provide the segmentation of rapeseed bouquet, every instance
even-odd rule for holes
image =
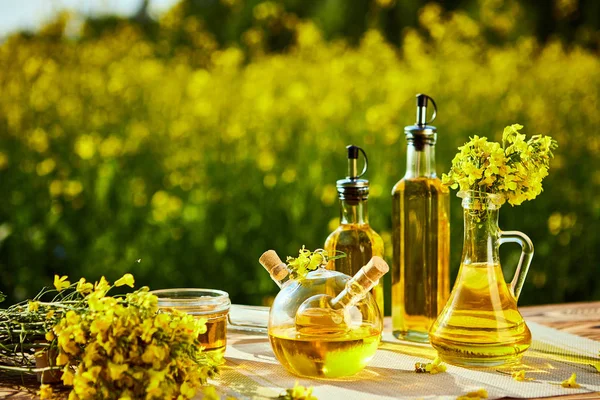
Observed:
[[[162,399],[166,398],[187,399],[194,397],[201,385],[217,371],[215,363],[203,353],[197,336],[206,331],[205,321],[174,310],[168,313],[159,312],[157,298],[144,287],[123,296],[109,296],[108,292],[115,287],[127,285],[133,288],[135,280],[131,274],[126,274],[112,285],[103,277],[93,284],[82,278],[76,283],[71,284],[66,276],[56,276],[54,282],[55,289],[45,289],[34,299],[0,311],[0,354],[2,358],[0,369],[28,372],[62,371],[62,383],[72,387],[68,399],[88,399],[92,398],[113,399]],[[49,366],[38,368],[32,367],[32,359],[50,353]],[[52,387],[44,382],[42,377],[41,398],[52,398]],[[56,293],[48,303],[42,299],[50,293]]]
[[[552,150],[557,149],[557,142],[549,136],[536,135],[525,141],[526,136],[518,132],[524,127],[518,124],[514,124],[503,129],[502,144],[495,142],[489,142],[486,137],[480,137],[476,135],[468,142],[459,148],[459,152],[452,161],[452,166],[449,174],[443,174],[442,182],[454,189],[458,188],[462,191],[471,191],[496,194],[500,203],[507,201],[512,205],[518,205],[527,200],[532,200],[542,192],[542,180],[548,175],[549,163],[553,155]]]

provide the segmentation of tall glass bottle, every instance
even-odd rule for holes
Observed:
[[[436,106],[432,98],[420,93],[417,97],[417,120],[415,125],[404,127],[407,140],[407,168],[405,176],[393,187],[392,194],[393,263],[392,268],[392,322],[393,334],[398,338],[421,342],[428,342],[428,331],[445,304],[449,296],[449,190],[442,184],[435,171],[435,156],[436,128],[427,124],[435,119]],[[435,110],[431,121],[426,121],[427,105],[430,99]]]
[[[337,251],[345,252],[346,257],[332,260],[327,264],[326,269],[338,271],[353,277],[374,256],[383,257],[384,250],[382,237],[369,226],[367,204],[369,192],[369,181],[361,178],[368,169],[368,161],[364,150],[359,147],[351,145],[347,147],[348,163],[348,176],[344,179],[336,181],[340,205],[340,226],[327,237],[325,244],[325,250],[332,255]],[[371,289],[382,316],[384,312],[383,287],[382,280]],[[358,174],[357,164],[359,152],[363,154],[366,162],[362,172]]]

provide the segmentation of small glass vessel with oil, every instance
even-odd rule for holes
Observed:
[[[276,357],[287,370],[296,375],[317,378],[339,378],[353,375],[362,370],[373,357],[379,344],[383,327],[383,319],[374,298],[369,292],[389,268],[381,257],[373,257],[353,278],[339,272],[325,269],[323,265],[298,279],[288,280],[276,297],[270,310],[268,331],[270,342]]]
[[[223,357],[226,349],[227,318],[231,303],[228,293],[220,290],[208,289],[178,288],[180,289],[168,289],[151,291],[158,297],[158,305],[159,309],[166,311],[173,309],[187,313],[197,318],[206,318],[206,332],[199,335],[199,340],[204,348],[204,352],[216,361],[221,362],[225,361]]]
[[[436,108],[432,98],[420,93],[417,97],[417,120],[415,125],[405,126],[405,134],[408,142],[407,151],[407,167],[405,176],[392,189],[392,231],[393,253],[392,276],[392,330],[395,337],[406,340],[421,342],[428,342],[428,331],[447,301],[450,292],[449,273],[449,249],[450,245],[449,218],[449,190],[442,184],[435,171],[435,147],[437,132],[436,127],[428,125],[435,118]],[[429,100],[435,108],[432,120],[426,122],[427,106]]]
[[[471,191],[459,192],[464,210],[464,243],[460,270],[448,302],[430,330],[430,341],[443,361],[461,366],[488,367],[514,363],[519,361],[524,351],[531,345],[531,334],[517,308],[517,303],[533,254],[533,245],[526,235],[517,231],[501,231],[498,227],[498,212],[503,200],[501,195]],[[521,257],[510,285],[506,284],[500,263],[498,251],[500,245],[509,242],[520,243],[522,250]]]
[[[374,256],[383,257],[384,253],[383,241],[379,234],[372,229],[369,223],[367,206],[369,193],[369,181],[361,178],[366,172],[368,168],[368,160],[365,151],[358,146],[350,145],[347,148],[348,166],[348,176],[344,179],[338,180],[336,184],[340,203],[340,226],[327,237],[325,244],[325,249],[330,256],[342,252],[347,256],[329,260],[326,269],[338,271],[351,276],[355,274]],[[384,294],[383,279],[371,291],[383,316],[384,313]],[[359,156],[359,152],[363,154],[365,162],[362,172],[358,174],[357,164]]]

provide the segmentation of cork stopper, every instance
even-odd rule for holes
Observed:
[[[269,250],[264,252],[259,259],[260,264],[268,271],[274,281],[280,281],[286,277],[289,272],[286,265],[280,258],[274,250]]]
[[[361,269],[355,276],[353,279],[355,282],[366,290],[370,290],[378,281],[381,277],[389,271],[389,266],[381,257],[377,256],[373,256],[369,262],[364,266]]]

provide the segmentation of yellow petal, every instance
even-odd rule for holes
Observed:
[[[579,388],[580,386],[576,381],[576,375],[574,372],[569,379],[562,382],[561,385],[562,387],[569,388]]]
[[[525,373],[524,369],[516,372],[515,371],[512,375],[513,379],[517,381],[522,381],[526,380]]]
[[[62,290],[67,288],[70,286],[70,282],[68,280],[68,276],[65,276],[59,277],[59,275],[55,275],[54,278],[54,285],[57,291],[62,291]]]
[[[41,399],[51,399],[53,396],[53,391],[51,386],[47,384],[42,384],[40,387],[40,389],[39,394]]]
[[[115,286],[119,287],[125,285],[129,285],[132,289],[134,286],[134,278],[132,274],[130,273],[126,273],[126,274],[115,282]]]

